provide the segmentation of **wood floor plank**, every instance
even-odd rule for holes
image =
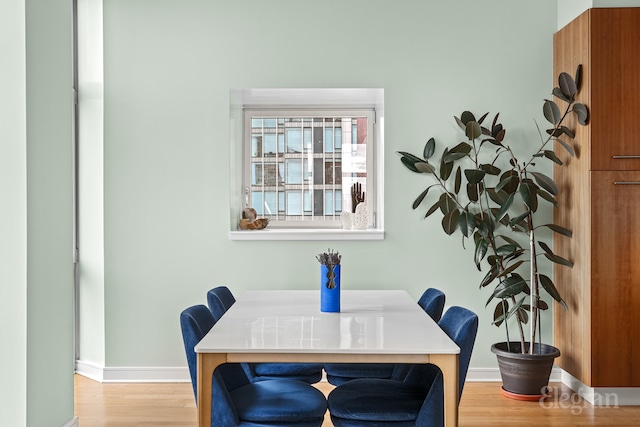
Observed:
[[[640,406],[610,407],[594,407],[561,384],[552,384],[553,394],[544,401],[524,402],[512,400],[501,395],[499,383],[467,383],[460,403],[460,427],[511,427],[515,425],[522,427],[535,426],[568,427],[597,426],[640,427]],[[75,415],[79,417],[80,427],[192,427],[196,425],[196,411],[193,391],[190,383],[111,383],[103,384],[76,374],[75,379]],[[316,386],[327,395],[334,387],[327,383],[320,383]],[[323,427],[332,427],[327,413]]]

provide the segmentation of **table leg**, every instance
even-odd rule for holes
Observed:
[[[457,427],[458,425],[459,384],[459,354],[436,354],[430,356],[430,362],[440,367],[443,374],[444,389],[445,421],[445,426],[450,427]]]
[[[211,427],[211,421],[212,378],[215,368],[221,364],[226,362],[226,354],[204,353],[197,353],[197,405],[198,427]]]

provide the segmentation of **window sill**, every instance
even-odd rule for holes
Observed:
[[[325,240],[352,241],[364,240],[362,241],[384,240],[384,230],[380,229],[354,230],[332,229],[268,229],[256,230],[230,231],[229,236],[230,240],[249,240],[253,241],[278,240],[313,241]]]

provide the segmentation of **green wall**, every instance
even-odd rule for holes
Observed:
[[[204,302],[207,289],[224,283],[238,294],[247,289],[274,288],[317,288],[317,265],[314,255],[330,246],[343,254],[343,282],[346,289],[403,288],[417,298],[426,287],[435,286],[447,292],[448,304],[468,306],[482,317],[472,368],[496,367],[488,347],[504,337],[490,322],[491,313],[483,307],[488,295],[477,290],[481,274],[471,264],[472,252],[461,248],[459,237],[445,237],[436,218],[422,220],[423,212],[412,211],[411,203],[427,182],[408,172],[400,163],[395,150],[419,151],[431,135],[444,143],[459,142],[453,116],[469,108],[479,113],[499,111],[513,138],[536,139],[534,120],[542,120],[541,101],[552,89],[552,37],[557,25],[557,1],[464,0],[445,2],[362,0],[313,3],[290,0],[231,2],[227,1],[111,0],[104,3],[104,301],[105,364],[109,367],[185,367],[177,314],[188,305]],[[253,242],[229,240],[229,92],[230,88],[369,87],[385,89],[385,240],[378,242]],[[552,341],[550,317],[545,326],[545,338]]]
[[[72,100],[71,87],[71,2],[59,0],[4,1],[0,9],[0,49],[3,59],[0,82],[0,130],[1,148],[0,187],[2,196],[0,253],[2,257],[2,295],[0,299],[0,322],[2,345],[0,364],[0,425],[13,426],[46,427],[70,425],[73,421],[73,325],[71,123]]]

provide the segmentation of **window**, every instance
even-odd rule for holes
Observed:
[[[376,207],[375,187],[376,179],[375,167],[376,137],[374,131],[375,109],[296,109],[244,108],[244,134],[245,146],[243,184],[245,197],[244,203],[255,209],[259,216],[269,218],[269,228],[296,228],[333,229],[342,228],[340,217],[342,210],[352,210],[351,193],[352,186],[357,183],[362,186],[370,212],[370,226],[374,226]]]

